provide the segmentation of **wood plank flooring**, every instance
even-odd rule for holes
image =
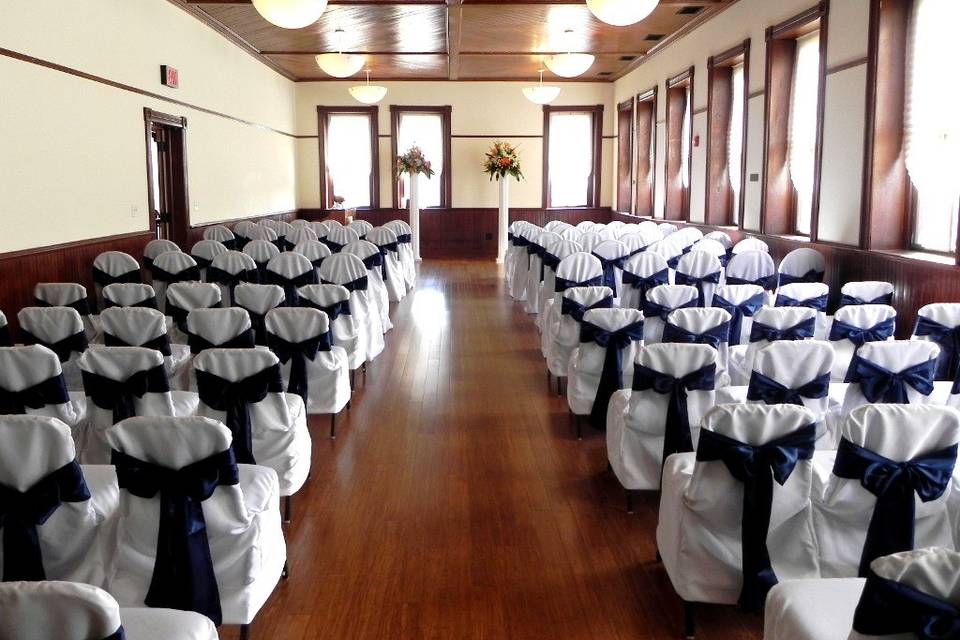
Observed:
[[[655,494],[640,497],[635,515],[625,513],[622,489],[607,468],[603,433],[590,432],[578,443],[568,421],[565,399],[549,394],[534,320],[506,295],[497,266],[491,262],[424,261],[416,290],[395,308],[386,350],[358,383],[352,410],[339,421],[337,441],[326,440],[327,418],[312,420],[313,470],[311,481],[295,498],[294,523],[285,526],[292,575],[276,591],[253,625],[254,640],[375,639],[624,639],[681,637],[681,608],[663,568],[655,562],[654,532],[658,505]],[[700,607],[698,637],[703,640],[761,638],[761,618],[741,614],[731,607]],[[237,638],[237,628],[224,627],[221,638]]]

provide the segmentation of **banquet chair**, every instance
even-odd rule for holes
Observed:
[[[103,309],[102,289],[110,284],[119,283],[141,283],[141,275],[140,266],[134,258],[126,253],[115,251],[108,251],[100,254],[95,258],[92,267],[92,279],[94,283],[94,291],[98,309]]]
[[[247,255],[252,258],[256,265],[258,277],[257,282],[262,283],[267,282],[266,269],[270,260],[280,255],[280,251],[275,244],[269,241],[260,239],[252,239],[244,245],[243,252]]]
[[[559,235],[564,229],[572,228],[573,225],[560,220],[552,220],[547,222],[544,226],[544,230],[550,231]]]
[[[327,232],[328,234],[329,226],[323,221],[313,221],[309,223],[309,226],[314,232],[317,236],[318,240],[321,240],[326,237]]]
[[[254,224],[245,230],[247,241],[244,246],[244,252],[250,243],[258,240],[270,243],[276,247],[279,252],[282,244],[276,231],[270,227],[262,224]]]
[[[661,343],[638,347],[635,361],[631,388],[615,392],[610,399],[607,415],[607,454],[610,467],[626,493],[628,512],[633,512],[633,493],[639,490],[659,490],[663,463],[670,454],[694,451],[702,417],[715,403],[718,351],[707,345],[695,344]]]
[[[314,224],[318,224],[324,228],[325,232],[321,235],[319,231],[317,231],[319,237],[324,237],[333,229],[338,228],[343,226],[340,221],[332,218],[330,218]]]
[[[672,234],[659,241],[654,243],[647,247],[646,251],[652,253],[659,255],[664,258],[671,270],[671,283],[674,270],[680,259],[684,254],[684,250],[682,238],[675,238]]]
[[[228,251],[213,258],[211,265],[206,270],[206,281],[217,285],[221,291],[221,305],[226,307],[234,305],[234,290],[238,284],[258,282],[259,276],[257,265],[250,256],[238,251]]]
[[[817,250],[806,247],[802,247],[793,250],[786,254],[779,264],[779,286],[782,287],[789,284],[798,283],[820,283],[824,280],[826,262],[822,254]]]
[[[724,245],[716,240],[705,237],[703,237],[691,246],[690,252],[705,252],[717,258],[721,266],[725,265],[728,259],[727,249]]]
[[[271,259],[265,269],[266,283],[280,286],[284,292],[284,306],[297,306],[297,289],[302,286],[318,283],[318,274],[311,261],[301,254],[293,252],[285,252]]]
[[[625,245],[630,256],[634,256],[646,250],[650,245],[659,240],[658,236],[652,237],[639,232],[619,236],[618,240]]]
[[[374,228],[372,224],[369,221],[360,219],[354,219],[346,226],[349,228],[357,232],[360,240],[365,240],[368,232]]]
[[[310,227],[310,221],[302,218],[297,218],[290,221],[290,225],[294,227],[305,226]]]
[[[237,286],[234,292],[234,298],[235,306],[246,311],[254,331],[255,345],[266,346],[265,316],[271,310],[284,305],[285,293],[281,286],[273,284],[242,284]]]
[[[695,287],[687,285],[672,285],[666,284],[652,287],[646,291],[646,299],[641,303],[645,318],[644,340],[645,344],[654,344],[662,341],[663,333],[669,314],[678,309],[697,307],[698,292]]]
[[[562,238],[569,241],[576,242],[580,245],[580,239],[583,233],[581,229],[573,226],[566,228],[559,232]]]
[[[339,253],[348,243],[359,241],[359,235],[355,229],[343,226],[339,226],[330,229],[326,237],[322,240],[330,249],[332,253]]]
[[[347,355],[348,366],[351,372],[351,386],[353,386],[352,372],[362,367],[366,359],[365,335],[359,329],[351,313],[349,301],[352,293],[346,288],[338,285],[310,285],[300,288],[300,305],[325,312],[330,325],[332,345],[343,348]]]
[[[334,284],[343,286],[350,291],[349,308],[359,330],[364,336],[360,343],[366,346],[366,361],[371,362],[382,353],[384,346],[384,331],[379,312],[370,294],[366,266],[357,256],[346,253],[333,255],[322,263],[320,274],[322,284]]]
[[[209,349],[193,358],[200,404],[195,414],[223,422],[233,435],[233,450],[238,463],[262,465],[274,469],[279,479],[280,497],[290,497],[302,487],[310,471],[311,461],[311,439],[307,427],[305,406],[300,396],[285,392],[279,359],[272,352],[262,349]],[[285,521],[290,519],[291,500],[286,500]]]
[[[951,492],[956,488],[951,480],[957,457],[957,444],[960,439],[960,413],[954,408],[929,405],[870,404],[855,409],[842,422],[840,443],[837,452],[818,452],[815,456],[814,511],[820,554],[821,578],[864,576],[871,562],[882,555],[931,546],[955,547],[950,508]]]
[[[868,305],[851,305],[838,309],[832,320],[829,335],[829,339],[834,349],[835,356],[832,378],[836,383],[845,381],[850,363],[858,348],[869,342],[893,340],[896,326],[896,311],[892,306],[881,304],[870,304]]]
[[[754,315],[750,330],[748,343],[731,349],[729,367],[732,385],[747,385],[752,369],[756,352],[773,342],[783,340],[813,340],[816,327],[817,313],[815,309],[800,307],[765,307],[758,308]]]
[[[189,312],[187,320],[187,341],[191,352],[194,356],[208,349],[216,348],[223,349],[233,349],[254,348],[256,344],[254,331],[249,314],[245,309],[236,307],[230,308],[216,308],[196,309]]]
[[[219,286],[211,283],[189,282],[178,282],[170,285],[166,290],[165,315],[171,318],[172,324],[170,331],[171,342],[178,344],[187,344],[187,322],[189,313],[196,309],[209,309],[219,307],[221,303],[221,292]]]
[[[182,392],[173,395],[170,388],[163,356],[156,350],[140,347],[114,347],[98,346],[87,350],[78,362],[82,375],[88,415],[85,437],[79,454],[83,464],[110,465],[110,448],[105,436],[106,431],[116,423],[133,416],[189,416],[196,412],[199,403],[196,395]]]
[[[627,246],[618,240],[604,240],[592,249],[591,254],[600,261],[603,272],[603,286],[610,288],[613,292],[615,300],[619,299],[622,286],[623,270],[625,263],[630,257],[630,252]]]
[[[303,240],[294,247],[293,251],[302,255],[310,261],[319,277],[319,268],[323,261],[332,254],[329,248],[322,242],[318,240]]]
[[[268,312],[266,319],[268,345],[281,362],[283,376],[288,393],[299,395],[303,401],[308,414],[329,414],[331,418],[330,438],[335,439],[336,415],[349,404],[351,396],[350,372],[346,349],[332,345],[329,320],[323,312],[310,308],[279,308]]]
[[[526,288],[526,293],[523,303],[524,311],[529,314],[539,314],[541,306],[542,284],[545,270],[544,259],[548,245],[552,247],[557,242],[562,240],[559,235],[542,229],[528,247],[529,254]]]
[[[202,236],[204,240],[212,240],[220,242],[229,250],[237,250],[235,234],[226,226],[221,224],[217,224],[205,228]]]
[[[131,640],[218,640],[217,629],[210,620],[200,614],[169,609],[132,608],[120,609],[115,599],[105,591],[93,585],[62,581],[0,583],[0,638],[24,640]]]
[[[417,276],[416,272],[415,259],[412,243],[412,229],[406,221],[400,220],[394,220],[388,222],[384,225],[391,230],[397,235],[397,239],[401,264],[403,267],[404,278],[407,290],[413,289]]]
[[[675,591],[684,603],[687,638],[694,635],[694,603],[739,604],[744,611],[761,612],[768,589],[779,581],[819,577],[819,562],[811,501],[815,432],[814,417],[808,409],[795,405],[727,404],[715,407],[704,416],[695,453],[680,453],[669,457],[664,466],[656,540],[663,563]]]
[[[536,247],[535,243],[540,233],[539,227],[530,223],[517,226],[514,238],[514,245],[518,248],[512,255],[511,267],[510,271],[511,277],[507,284],[508,292],[513,299],[521,302],[526,299],[529,271],[531,258],[535,253]]]
[[[761,286],[765,291],[772,292],[777,288],[778,278],[773,260],[768,253],[760,251],[748,251],[732,255],[725,268],[725,284],[753,284]],[[772,305],[773,299],[771,294],[770,302]]]
[[[622,289],[620,293],[620,304],[621,308],[642,309],[646,298],[646,293],[654,287],[669,284],[669,269],[663,257],[654,253],[642,252],[631,257],[624,263],[622,275]]]
[[[373,228],[366,233],[366,240],[375,244],[383,257],[384,267],[383,278],[387,291],[389,302],[399,302],[406,294],[406,286],[404,280],[403,267],[401,263],[399,246],[396,234],[388,228],[382,226]]]
[[[623,225],[623,223],[619,221],[615,221],[615,222],[603,225],[600,225],[600,228],[594,230],[600,234],[602,241],[618,240],[619,234],[619,227]]]
[[[99,320],[91,314],[86,288],[76,283],[38,283],[33,287],[34,306],[43,307],[59,306],[72,308],[77,311],[83,321],[88,341],[94,341],[99,333]]]
[[[704,239],[716,241],[722,245],[728,256],[731,254],[734,244],[730,236],[725,232],[717,230],[716,231],[712,231],[704,235]]]
[[[621,223],[617,229],[617,238],[622,240],[625,236],[634,235],[638,234],[639,230],[639,225],[635,223]]]
[[[769,247],[765,241],[752,237],[747,237],[734,244],[732,251],[733,255],[737,255],[743,253],[751,251],[758,251],[766,253],[769,253]]]
[[[598,223],[588,220],[584,220],[576,224],[576,228],[580,229],[583,232],[589,231],[596,227]]]
[[[938,358],[936,370],[936,379],[953,381],[960,369],[960,303],[933,303],[921,307],[917,313],[917,318],[913,331],[912,339],[935,342],[940,348],[940,354]]]
[[[594,250],[604,239],[598,231],[592,230],[582,232],[577,242],[582,246],[584,251],[592,254]]]
[[[839,303],[839,307],[852,305],[875,304],[892,305],[893,300],[894,288],[891,283],[879,281],[857,281],[855,282],[848,282],[841,287],[841,297]]]
[[[941,635],[936,629],[945,628],[949,638],[949,623],[940,622],[960,607],[960,554],[950,549],[931,548],[886,555],[873,561],[867,578],[812,579],[787,582],[776,586],[770,591],[765,610],[764,640],[873,640],[927,637]]]
[[[190,251],[191,256],[197,264],[200,271],[200,279],[204,281],[209,281],[208,276],[208,270],[212,263],[215,257],[228,252],[229,250],[223,243],[213,240],[201,240],[194,244]]]
[[[379,314],[382,327],[385,333],[393,328],[393,324],[389,316],[389,298],[384,277],[386,273],[386,267],[383,256],[377,246],[371,242],[363,240],[359,240],[346,244],[341,252],[354,255],[361,259],[367,271],[368,291],[375,311]]]
[[[775,307],[806,307],[815,309],[817,313],[817,325],[815,331],[815,338],[825,338],[829,329],[829,324],[826,314],[829,295],[829,286],[822,283],[795,282],[797,283],[783,285],[778,288],[775,299]]]
[[[12,346],[13,344],[10,328],[5,314],[0,310],[0,347],[7,346]]]
[[[315,231],[304,221],[303,225],[294,225],[287,233],[285,237],[287,243],[291,250],[295,250],[298,245],[305,242],[319,242],[319,239]]]
[[[568,288],[578,286],[600,286],[602,282],[602,269],[599,259],[585,252],[577,252],[564,258],[558,263],[554,279],[555,284],[552,295],[552,302],[548,301],[544,311],[545,316],[541,321],[542,330],[541,335],[541,353],[547,358],[554,339],[556,328],[561,316],[560,309],[562,294]]]
[[[286,550],[281,527],[276,472],[263,466],[238,464],[231,454],[232,439],[230,431],[220,423],[206,418],[139,417],[127,419],[106,432],[119,482],[121,499],[115,528],[114,555],[108,568],[106,588],[125,607],[173,608],[203,614],[215,624],[240,624],[242,638],[249,638],[249,627],[285,572]],[[199,530],[187,548],[186,523],[193,523]],[[161,510],[161,500],[172,502],[172,509]],[[198,497],[189,498],[185,490]]]
[[[676,285],[688,285],[696,287],[698,294],[697,307],[710,307],[716,286],[721,282],[723,268],[718,257],[706,251],[692,250],[680,258],[677,264],[674,279]]]
[[[143,266],[149,277],[153,263],[156,258],[163,253],[172,251],[177,252],[182,250],[175,242],[165,239],[153,239],[146,244],[142,252]]]
[[[177,251],[164,252],[156,257],[150,268],[152,276],[152,284],[162,306],[161,310],[170,315],[166,308],[167,300],[166,290],[173,284],[189,282],[200,282],[200,270],[195,260],[187,254]]]
[[[681,308],[670,312],[664,325],[660,341],[670,343],[707,344],[718,350],[718,386],[724,386],[729,383],[727,368],[729,353],[730,314],[720,308]]]
[[[184,344],[171,344],[166,317],[156,309],[135,307],[116,307],[105,309],[100,315],[104,345],[111,347],[143,347],[158,351],[163,357],[168,379],[173,389],[188,389],[191,358],[190,348]]]
[[[114,283],[102,288],[103,311],[115,307],[137,307],[157,309],[157,300],[155,291],[151,285],[138,283]]]
[[[934,376],[939,347],[932,342],[912,341],[899,341],[869,342],[858,348],[851,361],[846,380],[849,384],[843,401],[842,415],[847,415],[856,408],[865,404],[926,404],[935,402],[934,387]]]
[[[116,508],[116,499],[111,497],[110,469],[78,465],[74,440],[69,427],[54,417],[30,415],[6,415],[0,418],[0,494],[4,494],[3,552],[0,562],[0,574],[4,583],[20,581],[60,580],[98,584],[103,583],[103,551],[109,547],[101,546],[99,536],[106,520]]]
[[[256,226],[252,221],[246,220],[242,220],[234,225],[232,231],[235,237],[235,250],[242,251],[245,246],[250,240],[248,234],[252,228]]]
[[[581,251],[581,247],[578,243],[562,239],[557,235],[557,239],[548,244],[544,249],[543,262],[543,279],[540,285],[539,299],[540,305],[535,323],[542,334],[545,326],[545,317],[553,303],[556,286],[556,271],[561,261],[567,257]]]
[[[286,236],[292,230],[292,226],[288,223],[284,221],[267,218],[260,221],[259,224],[270,229],[278,236],[274,242],[281,251],[288,251],[292,249],[292,245],[288,240]]]
[[[65,383],[59,358],[52,351],[40,345],[0,347],[0,415],[33,415],[57,418],[69,427],[75,443],[81,447],[86,431],[87,403],[81,392],[68,392]]]
[[[26,307],[18,313],[21,340],[24,345],[42,345],[55,353],[60,361],[67,390],[78,391],[83,389],[79,370],[76,363],[77,358],[87,349],[89,344],[82,319],[75,309],[67,307]]]
[[[720,285],[715,288],[711,302],[711,306],[723,309],[731,315],[731,327],[729,343],[731,348],[741,345],[749,340],[754,315],[764,306],[767,299],[766,292],[758,285],[735,285]]]
[[[546,355],[548,378],[552,375],[558,379],[558,396],[560,392],[560,378],[565,378],[568,374],[572,356],[580,343],[581,327],[585,313],[590,310],[614,307],[614,300],[612,292],[608,287],[598,286],[572,287],[564,291],[561,296],[558,320],[550,330],[552,341],[547,350]]]
[[[525,253],[525,246],[521,246],[519,239],[519,232],[521,228],[529,223],[523,220],[516,220],[509,223],[507,233],[507,246],[504,258],[504,281],[507,287],[508,295],[510,292],[510,285],[513,277],[515,264],[521,253]]]
[[[657,227],[661,234],[664,238],[676,232],[678,229],[676,225],[669,223],[658,223]]]

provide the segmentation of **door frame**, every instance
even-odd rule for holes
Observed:
[[[151,154],[152,130],[154,123],[171,128],[173,132],[170,151],[173,155],[174,164],[181,166],[182,188],[174,191],[182,196],[181,201],[172,204],[173,214],[171,228],[172,240],[183,248],[189,240],[190,217],[189,184],[187,166],[186,139],[187,117],[159,112],[145,106],[143,112],[144,118],[147,179],[147,208],[150,233],[158,234],[156,220],[153,214],[154,190],[151,177],[153,173],[153,159]]]

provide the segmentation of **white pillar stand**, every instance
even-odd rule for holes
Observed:
[[[499,211],[498,234],[498,251],[497,264],[503,264],[507,250],[509,219],[509,181],[507,176],[502,176],[499,180]]]
[[[419,192],[420,174],[410,172],[409,177],[410,192],[408,200],[409,206],[409,223],[412,231],[411,238],[413,252],[415,261],[421,261],[420,248],[420,217]]]

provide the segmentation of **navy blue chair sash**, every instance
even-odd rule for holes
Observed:
[[[943,495],[950,483],[956,461],[958,448],[956,444],[900,463],[893,461],[842,438],[836,456],[833,472],[837,477],[860,481],[862,487],[878,498],[868,528],[859,566],[859,576],[866,577],[871,561],[879,557],[914,549],[915,494],[925,503],[935,500]]]
[[[206,278],[207,282],[219,284],[227,288],[229,293],[230,304],[234,307],[234,291],[237,285],[244,283],[254,283],[259,281],[259,276],[256,270],[242,270],[236,273],[230,273],[219,268],[215,267],[208,267],[206,273]]]
[[[763,340],[771,342],[781,340],[802,340],[812,338],[815,330],[816,318],[809,318],[789,327],[780,329],[754,321],[751,327],[750,342],[757,342]]]
[[[172,302],[168,299],[165,306],[165,315],[171,317],[174,325],[184,333],[187,333],[187,318],[191,309],[186,309],[179,306]]]
[[[58,357],[61,363],[67,362],[73,353],[82,353],[88,348],[88,340],[84,330],[53,343],[46,342],[37,338],[35,335],[21,327],[20,334],[24,345],[31,345],[38,344],[46,347],[53,351]]]
[[[153,264],[150,268],[154,280],[171,284],[175,283],[201,280],[200,268],[197,266],[188,267],[174,274],[166,271]]]
[[[267,270],[267,275],[268,283],[281,286],[284,290],[285,298],[283,305],[290,307],[297,306],[299,298],[298,289],[303,286],[311,284],[317,284],[318,281],[316,269],[312,268],[307,271],[291,278],[285,277],[277,273]]]
[[[279,236],[275,242],[275,244],[281,252],[288,252],[294,249],[295,245],[291,242],[284,236]]]
[[[363,259],[364,266],[369,271],[376,269],[379,269],[381,274],[381,278],[385,280],[386,278],[386,263],[383,255],[378,252]]]
[[[238,251],[242,251],[245,246],[250,242],[250,239],[235,232],[234,233],[234,244],[233,249]]]
[[[905,404],[909,403],[907,386],[911,387],[923,395],[928,396],[933,390],[933,377],[936,361],[932,359],[905,369],[899,372],[890,371],[854,354],[849,368],[846,381],[860,384],[862,394],[871,403],[886,403]]]
[[[830,373],[828,372],[814,378],[810,381],[795,388],[790,388],[771,378],[755,370],[751,372],[747,393],[747,399],[751,401],[762,401],[766,404],[791,404],[804,406],[803,399],[821,399],[827,397],[830,383]]]
[[[531,241],[521,236],[517,235],[518,236],[514,236],[514,246],[524,248],[529,247]],[[398,242],[405,242],[399,238],[402,238],[398,234]],[[411,241],[408,238],[407,242]]]
[[[233,451],[229,449],[176,470],[147,462],[114,450],[111,462],[115,467],[120,488],[139,498],[151,499],[160,493],[160,513],[155,563],[149,588],[144,602],[147,606],[192,611],[205,615],[216,625],[223,623],[220,597],[207,535],[202,503],[212,496],[218,486],[231,486],[239,483],[238,470]]]
[[[602,286],[603,280],[603,276],[601,275],[596,277],[586,279],[582,281],[567,280],[558,276],[555,279],[555,292],[563,294],[568,288],[583,286]]]
[[[836,319],[833,320],[829,337],[830,341],[848,340],[858,347],[866,343],[884,341],[892,337],[895,331],[895,319],[891,317],[868,328],[861,328]]]
[[[336,283],[326,280],[321,280],[321,284],[337,284],[346,288],[351,292],[362,291],[366,291],[368,288],[368,276],[364,276],[358,279],[345,283]]]
[[[254,344],[260,346],[266,346],[267,342],[266,334],[265,319],[266,313],[258,313],[242,307],[247,312],[251,322],[251,326],[254,334]]]
[[[730,327],[730,322],[724,322],[702,333],[693,333],[685,329],[671,323],[667,322],[664,327],[662,342],[669,343],[702,344],[707,344],[718,350],[722,343],[728,342]]]
[[[85,370],[81,372],[85,394],[98,408],[112,412],[113,424],[137,415],[135,401],[148,393],[165,393],[170,391],[166,370],[162,364],[156,367],[138,372],[121,381],[105,377]]]
[[[669,307],[661,305],[645,299],[642,304],[642,309],[645,316],[649,318],[658,317],[665,323],[669,314],[678,309],[693,308],[697,307],[697,299],[692,299],[685,303],[674,307]]]
[[[605,350],[605,358],[590,416],[591,423],[597,428],[605,429],[608,406],[610,398],[614,392],[623,388],[622,350],[631,343],[643,340],[643,319],[611,332],[587,321],[581,323],[580,342],[585,343],[592,342]]]
[[[698,291],[698,299],[697,306],[702,308],[706,306],[704,286],[706,283],[719,284],[721,275],[719,271],[699,277],[677,271],[675,275],[675,283],[679,285],[686,285],[695,286]]]
[[[69,402],[69,396],[62,373],[19,391],[15,391],[0,388],[0,415],[24,415],[28,409],[38,410],[48,405],[60,405]]]
[[[638,291],[638,305],[641,309],[646,299],[646,293],[651,289],[660,285],[664,285],[669,283],[669,269],[664,269],[645,277],[626,271],[622,273],[622,282],[625,287],[629,286]]]
[[[761,286],[765,291],[774,291],[777,287],[778,281],[778,277],[776,273],[766,276],[764,276],[754,279],[739,278],[728,274],[726,277],[726,284],[731,285],[738,285],[749,284]]]
[[[618,294],[616,274],[617,269],[622,271],[625,263],[629,256],[622,256],[610,259],[601,256],[596,253],[591,253],[600,261],[603,271],[603,286],[609,287],[613,291],[615,298]]]
[[[798,300],[779,293],[776,297],[775,306],[780,307],[799,307],[812,308],[824,313],[827,309],[828,297],[826,294],[817,297]]]
[[[81,317],[90,315],[90,307],[87,299],[83,298],[67,304],[57,305],[53,305],[47,301],[36,298],[34,300],[35,306],[48,308],[55,306],[60,306],[74,309]]]
[[[168,334],[164,333],[156,338],[146,341],[140,344],[131,344],[104,330],[103,337],[105,346],[126,346],[141,347],[155,350],[168,357],[172,354],[171,346]]]
[[[729,345],[739,345],[741,341],[743,317],[753,317],[759,309],[763,307],[766,300],[766,293],[759,293],[738,304],[733,303],[719,295],[715,294],[712,301],[712,306],[725,310],[731,315]]]
[[[411,234],[397,234],[397,240],[398,244],[408,244],[412,243],[412,238]],[[523,239],[518,236],[518,241]],[[525,246],[523,245],[518,245],[519,246]]]
[[[0,326],[0,347],[8,347],[13,345],[12,338],[9,327],[9,325]]]
[[[335,321],[342,315],[351,315],[349,304],[349,300],[344,300],[325,306],[318,304],[301,296],[300,301],[300,306],[315,309],[322,311],[326,314],[331,325]]]
[[[123,305],[116,302],[105,297],[104,300],[104,307],[105,309],[117,307],[124,308],[144,308],[157,309],[157,301],[155,296],[150,296],[135,303]]]
[[[284,391],[279,365],[274,365],[246,378],[233,382],[202,370],[196,370],[197,388],[201,402],[217,411],[226,412],[225,424],[233,434],[233,448],[238,464],[256,464],[254,456],[249,406],[264,400],[269,393],[279,393]]]
[[[685,252],[681,252],[681,253],[666,259],[669,268],[674,270],[677,268],[679,261],[685,254]]]
[[[841,308],[845,306],[856,305],[881,304],[886,305],[891,305],[893,300],[893,292],[884,294],[876,298],[868,300],[846,294],[842,294],[839,303],[839,307]]]
[[[786,483],[799,461],[812,459],[815,447],[816,425],[807,425],[780,438],[759,446],[752,446],[707,429],[701,429],[696,456],[697,461],[722,461],[735,479],[743,483],[742,534],[742,565],[743,583],[738,602],[745,611],[762,611],[767,593],[778,581],[771,564],[767,543],[772,507],[774,479],[781,486]]]
[[[906,584],[879,577],[874,571],[869,571],[861,597],[854,614],[853,629],[861,634],[881,636],[899,634],[914,635],[921,640],[955,640],[960,637],[960,608],[949,602],[918,590]]]
[[[613,296],[607,296],[588,306],[580,304],[569,298],[565,297],[561,297],[561,315],[569,315],[574,318],[577,322],[582,322],[585,312],[592,309],[609,308],[613,307]]]
[[[954,380],[960,371],[960,325],[950,327],[920,315],[917,320],[914,331],[915,336],[928,337],[942,349],[937,362],[936,380]]]
[[[41,581],[46,579],[39,539],[36,527],[44,524],[63,502],[75,503],[89,500],[91,496],[85,482],[79,464],[74,460],[41,479],[23,493],[11,487],[0,484],[0,527],[2,531],[2,539],[4,563],[2,580],[6,582],[19,581]]]
[[[202,271],[209,268],[212,263],[212,259],[196,255],[191,254],[191,256],[196,263],[198,268]]]
[[[329,248],[332,253],[338,253],[342,250],[345,245],[334,241],[326,237],[319,240],[322,242]]]
[[[662,395],[669,395],[664,430],[664,439],[662,457],[664,463],[668,456],[677,453],[692,452],[693,448],[688,411],[688,391],[706,391],[715,389],[716,364],[710,364],[678,378],[638,364],[635,368],[633,380],[633,390],[638,391],[652,390]]]
[[[798,283],[817,283],[822,282],[826,272],[812,269],[799,276],[780,272],[779,278],[779,286]]]
[[[222,349],[255,348],[256,344],[254,329],[248,328],[226,341],[218,344],[214,344],[205,338],[193,333],[188,333],[188,344],[192,354],[196,355],[206,350],[215,348]]]
[[[559,264],[561,260],[559,257],[544,250],[542,257],[542,266],[545,268],[550,268],[555,271]]]
[[[381,256],[381,274],[384,282],[389,282],[388,273],[387,261],[388,259],[388,253],[392,253],[399,254],[399,246],[397,242],[393,242],[377,246]],[[399,260],[399,255],[396,256]]]
[[[125,630],[121,625],[114,633],[107,637],[102,640],[126,640]]]
[[[309,379],[306,362],[315,360],[317,355],[321,351],[331,351],[331,337],[329,332],[296,343],[290,342],[272,333],[267,332],[267,344],[283,365],[291,361],[290,373],[287,388],[288,392],[300,396],[304,402],[305,407],[308,400],[308,385]]]
[[[105,272],[96,267],[92,267],[92,278],[94,282],[102,287],[112,284],[119,283],[137,283],[141,282],[141,275],[139,269],[136,269],[116,275],[112,275]]]

